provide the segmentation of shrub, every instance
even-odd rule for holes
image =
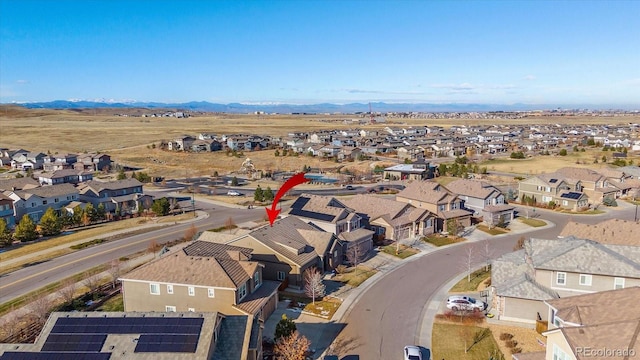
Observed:
[[[520,353],[522,352],[522,348],[516,347],[511,349],[511,353],[514,354]]]
[[[347,272],[347,266],[343,265],[338,265],[336,268],[336,272],[339,274],[343,274]]]
[[[500,340],[504,340],[503,341],[512,339],[514,336],[513,334],[507,333],[501,333],[500,336]]]
[[[515,348],[517,346],[518,342],[512,339],[505,341],[505,346],[507,346],[509,348]]]

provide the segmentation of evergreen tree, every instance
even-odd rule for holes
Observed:
[[[4,218],[0,218],[0,247],[4,247],[10,245],[11,243],[11,232]]]
[[[104,220],[106,217],[106,210],[104,204],[105,203],[100,203],[96,209],[96,219],[99,220]]]
[[[46,211],[40,220],[39,227],[40,225],[40,231],[43,236],[54,236],[60,234],[62,227],[60,220],[54,210],[50,206]]]
[[[87,204],[87,205],[84,210],[84,214],[86,218],[87,219],[83,219],[83,223],[84,222],[88,219],[88,223],[92,223],[96,221],[97,219],[97,211],[91,203]],[[85,225],[87,225],[86,222]]]
[[[277,324],[275,330],[274,340],[277,341],[282,337],[288,337],[297,330],[296,325],[292,320],[287,318],[286,314],[283,314],[280,321]]]
[[[266,190],[263,191],[264,201],[272,201],[274,200],[274,196],[273,191],[269,188],[271,187],[267,187]]]
[[[82,222],[84,211],[80,205],[77,205],[77,206],[73,208],[73,213],[72,218],[73,224],[78,225],[82,224]]]
[[[117,180],[123,180],[127,178],[125,173],[123,169],[121,168],[118,173],[117,178]]]
[[[234,176],[231,181],[231,185],[234,186],[238,186],[238,181],[237,177]]]
[[[260,202],[264,201],[264,195],[262,190],[260,186],[258,186],[255,191],[254,194],[254,200],[258,202]]]
[[[165,198],[161,198],[161,199],[154,200],[151,209],[157,216],[164,216],[168,214],[170,209],[170,205],[169,201]]]
[[[38,238],[38,234],[36,228],[36,226],[32,220],[29,216],[25,214],[21,219],[18,225],[16,226],[14,234],[14,239],[19,240],[17,241],[25,242],[34,240]]]

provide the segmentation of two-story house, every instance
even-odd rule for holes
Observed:
[[[64,154],[60,155],[56,154],[57,155],[52,155],[44,157],[43,169],[46,171],[53,171],[67,169],[72,169],[75,165],[77,163],[78,157],[76,154]]]
[[[519,198],[521,202],[527,202],[524,200],[528,198],[539,204],[548,204],[552,202],[561,207],[567,209],[574,211],[579,211],[588,208],[589,204],[589,198],[582,190],[582,183],[578,182],[571,184],[560,175],[555,173],[543,174],[533,176],[519,182]]]
[[[347,253],[351,247],[357,247],[358,254],[367,254],[373,247],[373,231],[366,229],[361,215],[348,207],[340,201],[332,197],[307,194],[301,194],[291,206],[288,212],[284,216],[294,216],[319,228],[335,235],[345,244],[344,252]]]
[[[13,200],[14,216],[17,222],[26,214],[37,224],[45,211],[49,208],[59,211],[73,201],[78,200],[79,194],[77,189],[72,184],[60,184],[56,185],[11,191],[5,191],[5,195]]]
[[[14,200],[0,192],[0,218],[4,220],[8,228],[13,228],[16,224],[15,220],[13,202]]]
[[[581,191],[585,193],[592,202],[602,202],[607,199],[611,200],[615,199],[617,189],[610,186],[607,177],[593,170],[584,168],[565,167],[557,170],[555,174],[558,174],[570,184],[580,184]]]
[[[350,198],[341,199],[342,203],[354,210],[362,217],[362,221],[365,227],[373,231],[377,240],[391,239],[399,241],[422,235],[426,235],[434,233],[435,226],[435,215],[425,209],[420,209],[415,207],[410,204],[389,199],[382,198],[371,195],[360,194]]]
[[[78,160],[74,165],[74,169],[78,170],[93,171],[102,171],[111,168],[112,161],[110,156],[106,154],[89,153],[78,156]]]
[[[219,312],[230,315],[239,314],[251,315],[264,320],[274,311],[277,304],[277,290],[279,282],[265,280],[262,273],[264,266],[252,258],[252,249],[203,241],[195,241],[180,249],[172,250],[159,258],[128,273],[121,278],[125,311],[196,311]]]
[[[79,199],[84,202],[90,203],[96,208],[102,203],[107,212],[119,214],[130,214],[141,210],[142,208],[147,209],[151,207],[153,200],[152,196],[143,194],[143,187],[142,183],[135,179],[125,179],[116,181],[104,182],[94,180],[85,182],[78,185]]]
[[[547,311],[543,301],[589,293],[640,285],[640,248],[636,246],[624,245],[602,244],[592,240],[568,237],[561,239],[548,240],[544,239],[529,239],[525,241],[523,249],[505,255],[492,262],[491,275],[492,280],[491,293],[494,310],[500,319],[532,323],[543,318]]]
[[[464,208],[473,211],[475,216],[481,216],[486,223],[490,225],[494,225],[500,223],[507,223],[514,219],[514,207],[506,204],[504,194],[494,186],[486,182],[482,181],[466,179],[458,179],[447,184],[447,189],[457,194],[459,198],[463,201]]]
[[[26,153],[17,153],[12,157],[11,164],[12,168],[21,170],[25,171],[29,169],[33,170],[38,169],[42,169],[46,158],[46,154],[38,152],[30,152]]]
[[[400,164],[385,168],[383,175],[384,179],[397,180],[422,180],[434,178],[434,170],[427,161],[419,157],[419,159],[410,164]]]
[[[333,233],[324,231],[315,226],[301,220],[293,215],[273,222],[273,226],[264,226],[230,240],[226,239],[215,240],[230,245],[244,247],[252,249],[252,260],[258,261],[265,266],[263,272],[265,279],[283,282],[281,289],[291,287],[300,289],[304,287],[303,275],[305,270],[316,266],[321,272],[333,269],[342,263],[343,255],[343,245]]]
[[[413,181],[404,189],[396,195],[396,201],[408,203],[419,209],[425,209],[437,216],[435,224],[435,232],[447,231],[448,223],[455,222],[462,227],[467,227],[471,225],[471,218],[472,212],[464,209],[462,201],[457,195],[438,183],[433,181]]]
[[[574,360],[591,358],[596,359],[631,359],[640,352],[640,347],[637,337],[640,330],[640,307],[629,305],[635,303],[640,296],[640,288],[633,287],[544,301],[548,308],[548,330],[542,333],[546,338],[546,350],[537,352],[521,354],[514,354],[514,360]]]

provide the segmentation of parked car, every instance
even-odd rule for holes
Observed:
[[[338,356],[334,355],[328,355],[324,357],[324,360],[339,360]]]
[[[404,360],[423,360],[423,359],[422,354],[419,347],[410,345],[404,347]],[[429,359],[424,359],[424,360],[428,360]]]
[[[355,188],[351,185],[348,185],[344,188],[347,190],[352,190]]]
[[[229,190],[227,193],[227,195],[232,196],[240,196],[243,195],[239,192],[235,190]]]
[[[482,311],[487,310],[488,304],[484,302],[471,297],[465,296],[450,296],[447,300],[447,308],[456,311],[460,310],[469,311]]]

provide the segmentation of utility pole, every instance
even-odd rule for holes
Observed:
[[[635,209],[635,213],[634,220],[636,223],[638,220],[638,204],[636,203]]]

